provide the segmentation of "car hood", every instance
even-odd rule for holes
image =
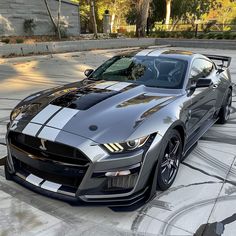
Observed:
[[[166,93],[161,89],[148,87],[131,83],[112,81],[95,81],[84,80],[84,81],[72,84],[52,90],[37,94],[27,98],[22,104],[27,107],[17,118],[24,121],[24,124],[31,122],[37,123],[43,119],[44,125],[58,129],[84,137],[88,138],[98,143],[115,142],[126,141],[135,130],[139,126],[153,114],[157,112],[165,106],[176,99],[178,95]]]

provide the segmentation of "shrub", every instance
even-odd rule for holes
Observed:
[[[168,38],[171,37],[171,33],[167,31],[165,31],[164,38]]]
[[[152,32],[151,35],[153,37],[161,38],[165,38],[167,36],[167,32],[165,31],[159,30],[161,31],[157,30],[159,31]]]
[[[20,38],[17,38],[16,41],[17,44],[20,44],[24,42],[24,39]]]
[[[223,39],[223,34],[221,33],[217,33],[216,35],[216,39]]]
[[[195,33],[191,31],[183,31],[182,33],[182,37],[185,38],[189,39],[194,38]]]
[[[10,40],[9,38],[4,38],[6,39],[2,39],[1,42],[8,44],[9,44]]]
[[[119,33],[126,34],[127,33],[127,29],[123,27],[121,27],[116,31]]]
[[[207,34],[207,38],[209,39],[213,39],[216,38],[216,34],[212,32],[211,32]]]
[[[66,30],[66,28],[60,28],[61,38],[68,38],[67,28]]]
[[[24,32],[30,35],[33,35],[35,27],[36,27],[36,24],[34,23],[34,19],[25,19],[24,22]]]
[[[134,31],[130,31],[130,32],[125,33],[126,36],[130,38],[134,38],[135,36],[135,32]],[[151,36],[154,34],[152,33],[149,35]],[[153,37],[155,37],[154,35]]]
[[[118,36],[118,34],[116,33],[111,33],[109,34],[110,38],[117,38]]]
[[[226,39],[231,39],[231,32],[229,31],[225,31],[227,32],[223,32],[223,38]]]
[[[232,33],[230,36],[230,39],[236,39],[236,33]]]
[[[175,38],[181,38],[182,36],[181,32],[175,32]]]
[[[202,34],[198,34],[197,38],[198,36],[198,39],[204,39],[205,37],[204,33],[200,33]]]
[[[177,32],[172,31],[174,32],[169,32],[169,37],[173,38],[177,38]]]

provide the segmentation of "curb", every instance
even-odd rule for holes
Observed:
[[[176,39],[162,38],[164,39],[159,38],[161,39],[156,39],[156,44],[160,45],[167,44],[168,44],[174,47],[183,47],[202,48],[223,49],[236,50],[236,40],[220,40],[208,39],[210,40],[202,39]]]
[[[139,39],[120,39],[98,40],[81,40],[75,41],[53,42],[45,42],[33,44],[14,44],[0,45],[0,57],[7,57],[22,56],[42,54],[67,53],[66,52],[84,51],[98,49],[114,49],[118,48],[141,47],[145,47],[152,46],[156,44],[156,38],[141,38]]]

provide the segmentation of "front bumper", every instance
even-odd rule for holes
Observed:
[[[152,152],[141,150],[121,156],[109,156],[100,160],[84,162],[83,164],[62,162],[51,160],[44,153],[36,155],[30,150],[16,146],[8,139],[8,155],[6,167],[6,171],[11,175],[13,180],[24,186],[42,194],[75,204],[89,204],[96,205],[119,206],[128,206],[142,202],[148,197],[151,171],[150,169],[153,158],[145,158]],[[122,170],[129,170],[130,174],[126,176],[107,177],[105,173],[110,172],[124,171]],[[145,159],[149,159],[148,163],[144,167]]]

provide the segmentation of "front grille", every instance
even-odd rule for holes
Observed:
[[[45,144],[46,150],[42,150],[41,151],[40,146],[42,146],[41,139],[27,135],[15,132],[10,132],[8,137],[9,143],[15,146],[25,152],[34,156],[43,158],[45,160],[58,162],[72,165],[76,165],[87,166],[90,162],[88,158],[81,152],[77,149],[73,147],[59,143],[48,141],[45,142]]]
[[[16,171],[20,173],[23,171],[25,175],[33,174],[45,180],[51,181],[55,183],[61,184],[64,186],[70,187],[75,189],[75,191],[76,191],[83,178],[86,171],[86,169],[83,169],[83,175],[82,173],[79,175],[68,175],[68,173],[60,173],[60,175],[57,174],[53,172],[49,172],[37,169],[29,165],[14,158],[15,167]]]

